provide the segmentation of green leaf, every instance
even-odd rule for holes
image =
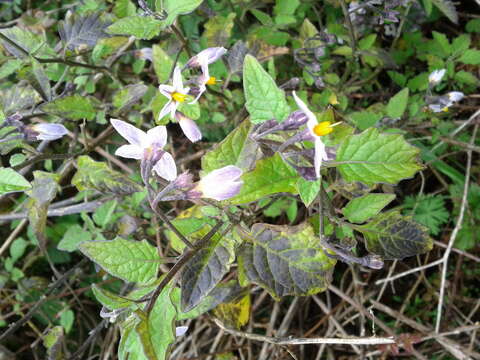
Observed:
[[[76,94],[77,95],[68,96],[57,99],[42,106],[42,110],[48,113],[74,120],[79,120],[83,119],[92,120],[96,117],[96,111],[92,104],[91,100],[87,97]]]
[[[358,45],[360,50],[369,50],[374,44],[376,40],[377,36],[376,34],[369,34],[369,35],[365,37],[360,40]]]
[[[202,169],[205,173],[209,173],[214,170],[229,165],[234,165],[244,169],[249,169],[255,160],[258,151],[258,147],[257,143],[249,138],[251,123],[247,120],[245,120],[222,141],[216,145],[202,157]]]
[[[10,256],[11,258],[13,263],[15,262],[23,256],[28,245],[27,241],[20,237],[19,237],[12,242],[9,249]]]
[[[296,185],[299,178],[297,172],[283,161],[277,152],[274,156],[257,161],[256,166],[254,170],[243,174],[242,178],[243,184],[239,194],[227,201],[232,204],[241,204],[253,202],[266,196],[277,193],[284,192],[295,194],[297,193],[297,189]]]
[[[463,34],[453,39],[452,45],[452,54],[453,56],[457,56],[461,55],[466,51],[468,51],[468,49],[471,43],[471,38],[469,34]]]
[[[132,16],[136,14],[136,7],[132,2],[131,0],[117,0],[114,5],[113,12],[117,17],[121,18],[129,16]]]
[[[321,247],[318,239],[315,235],[311,226],[305,223],[296,227],[264,224],[254,224],[249,234],[242,235],[245,241],[239,252],[239,265],[240,277],[259,285],[266,290],[276,299],[287,295],[306,296],[315,294],[326,289],[336,260],[328,257]]]
[[[320,190],[320,180],[313,181],[309,181],[300,176],[296,184],[297,190],[300,197],[306,207],[310,206],[311,204],[316,198]]]
[[[456,72],[454,76],[454,79],[460,83],[474,86],[478,85],[479,81],[479,79],[474,75],[470,72],[469,72],[463,70]]]
[[[162,29],[167,27],[173,24],[175,20],[178,16],[190,13],[194,11],[201,4],[203,0],[163,0],[164,9],[167,14],[167,18],[162,22]],[[160,10],[157,6],[157,10]]]
[[[246,100],[246,106],[250,116],[250,121],[255,124],[264,122],[273,119],[275,119],[280,122],[284,120],[290,113],[290,109],[286,101],[284,91],[278,88],[274,81],[257,60],[252,55],[246,55],[244,60],[243,73],[243,81]]]
[[[464,52],[463,53],[458,60],[459,61],[465,64],[474,65],[479,65],[480,63],[480,50],[473,49],[469,49]]]
[[[142,241],[128,240],[118,237],[113,240],[105,241],[89,241],[81,243],[78,248],[84,254],[110,274],[126,281],[146,284],[156,279],[158,268],[160,263],[160,259],[156,249],[145,240]]]
[[[343,213],[350,222],[358,223],[362,223],[366,221],[372,217],[376,215],[387,205],[395,198],[395,194],[378,194],[367,194],[363,196],[356,198],[352,199],[342,210]]]
[[[66,333],[69,333],[74,323],[75,315],[74,317],[74,312],[71,310],[65,310],[67,311],[63,311],[60,316],[60,323],[65,330]]]
[[[385,134],[380,134],[377,129],[371,128],[357,135],[352,136],[343,142],[337,152],[336,161],[347,163],[337,165],[338,169],[346,182],[352,182],[359,181],[369,185],[381,182],[386,183],[395,184],[403,179],[412,177],[422,166],[416,161],[420,150],[407,143],[401,135]]]
[[[179,311],[177,317],[178,321],[190,319],[194,319],[207,312],[213,309],[219,304],[233,300],[243,291],[236,280],[228,281],[230,282],[217,284],[214,289],[209,292],[207,296],[203,298],[201,302],[191,310],[187,312]],[[172,293],[172,301],[180,310],[181,294],[180,289],[176,288]]]
[[[134,36],[139,39],[149,40],[158,35],[161,29],[162,22],[150,16],[143,16],[133,15],[135,16],[130,16],[119,19],[107,28],[107,33],[112,34]]]
[[[425,196],[419,196],[415,197],[411,196],[406,197],[403,205],[408,215],[413,215],[413,219],[423,225],[429,228],[431,233],[434,235],[438,235],[441,230],[441,226],[449,221],[450,217],[450,213],[445,206],[444,200],[442,196],[427,195]]]
[[[403,216],[396,210],[380,214],[374,218],[371,222],[360,226],[356,226],[355,230],[362,232],[365,238],[367,250],[374,254],[379,255],[388,260],[395,259],[401,259],[419,254],[424,253],[432,249],[433,245],[433,241],[428,235],[428,229],[412,220],[412,217]]]
[[[23,63],[23,61],[19,59],[10,59],[12,60],[8,60],[4,63],[2,65],[0,68],[0,79],[3,79],[14,73],[22,67]]]
[[[441,53],[445,58],[451,54],[452,48],[446,35],[445,34],[434,31],[432,33],[434,40],[438,45],[440,47]]]
[[[79,191],[82,191],[88,189],[94,189],[103,192],[109,192],[120,195],[128,195],[138,191],[142,191],[142,187],[121,173],[110,169],[106,163],[95,161],[85,155],[77,158],[77,172],[72,179],[71,183],[76,186]]]
[[[44,101],[50,101],[52,97],[51,89],[49,80],[46,74],[42,65],[36,60],[32,56],[31,61],[31,66],[28,70],[25,77],[36,91],[39,93]]]
[[[165,52],[161,46],[157,45],[152,45],[152,53],[154,70],[158,79],[158,83],[163,83],[168,80],[171,72],[174,65],[174,60]]]
[[[228,271],[235,258],[235,254],[234,250],[235,242],[229,235],[222,236],[217,232],[211,239],[208,244],[202,247],[187,263],[184,267],[181,277],[181,287],[182,291],[181,300],[181,307],[183,312],[188,312],[200,303],[214,288]],[[212,228],[208,226],[204,228],[206,233]]]
[[[295,16],[293,16],[296,10],[300,4],[300,0],[276,0],[276,4],[274,8],[275,19],[275,23],[279,25],[284,25],[296,22]]]
[[[354,112],[348,115],[353,122],[360,130],[364,130],[369,128],[373,126],[382,118],[382,114],[368,111],[357,111],[359,112]]]
[[[0,170],[0,195],[16,192],[21,192],[27,190],[31,188],[31,184],[20,174],[10,168],[5,168],[1,167]]]
[[[117,200],[114,199],[106,202],[96,209],[93,215],[93,219],[97,225],[101,227],[101,228],[105,228],[111,221],[115,210],[118,204]]]
[[[60,250],[71,252],[76,251],[79,243],[86,241],[92,241],[92,236],[90,232],[86,231],[78,224],[72,224],[65,233],[60,242],[58,243],[57,248]]]
[[[44,39],[38,35],[16,26],[5,29],[0,29],[0,33],[10,41],[8,41],[1,37],[0,38],[1,43],[7,51],[17,58],[21,59],[26,58],[30,55],[34,55],[41,58],[50,57],[56,57],[57,54],[50,48]],[[13,42],[16,46],[12,44]]]
[[[205,30],[202,36],[206,38],[208,47],[226,46],[230,38],[232,30],[234,25],[234,20],[237,14],[232,12],[226,16],[218,15],[212,17],[204,24]]]
[[[470,33],[480,33],[480,20],[478,17],[477,19],[473,19],[468,21],[465,27],[466,31]]]
[[[117,295],[105,289],[100,288],[97,284],[92,284],[92,291],[95,297],[102,305],[110,310],[115,310],[120,309],[127,308],[135,304],[135,302]]]
[[[390,99],[387,105],[386,110],[387,115],[393,119],[402,117],[406,109],[409,97],[409,88],[405,88],[399,92],[394,96]]]
[[[139,311],[135,312],[140,317],[140,322],[136,325],[135,329],[140,339],[144,353],[148,360],[167,360],[170,352],[170,346],[175,340],[175,323],[177,311],[171,299],[172,286],[167,286],[162,291],[158,297],[153,308],[148,317]]]
[[[453,23],[458,24],[458,14],[455,7],[454,3],[450,0],[431,0],[436,7],[448,18],[453,22]]]
[[[43,336],[43,344],[47,350],[48,360],[57,360],[64,359],[64,356],[62,344],[64,339],[64,332],[62,326],[55,326],[49,330],[47,334]]]
[[[138,102],[144,96],[148,89],[146,85],[142,83],[128,85],[119,90],[114,94],[112,101],[118,115],[125,112]]]

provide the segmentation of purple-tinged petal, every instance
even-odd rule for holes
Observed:
[[[41,123],[43,124],[36,124],[29,127],[35,132],[39,134],[35,134],[36,140],[46,140],[50,141],[58,139],[62,137],[68,133],[67,129],[63,125],[59,124]]]
[[[203,84],[199,84],[198,90],[198,94],[197,95],[193,101],[189,102],[189,104],[193,104],[196,103],[201,96],[206,90],[206,86]]]
[[[179,105],[179,103],[175,101],[173,101],[171,106],[170,109],[170,115],[171,119],[174,119],[175,118],[175,114]]]
[[[171,100],[172,99],[171,95],[174,91],[175,93],[175,88],[173,86],[164,84],[160,84],[162,85],[159,85],[159,90],[161,94],[165,96]]]
[[[135,145],[142,147],[146,140],[146,133],[130,124],[126,122],[116,119],[110,119],[112,125],[122,137],[126,139],[130,144]]]
[[[189,67],[197,67],[201,66],[202,59],[207,59],[207,63],[210,64],[214,62],[224,55],[227,51],[228,50],[223,47],[212,47],[203,50],[199,53],[191,58],[187,63],[186,66]]]
[[[177,175],[177,171],[175,162],[172,156],[167,152],[165,152],[161,158],[155,165],[153,169],[159,176],[169,181],[172,181],[176,179]]]
[[[203,197],[210,198],[220,201],[230,198],[238,194],[243,184],[242,180],[239,180],[242,174],[242,170],[236,166],[230,165],[213,171],[203,178],[200,181],[197,185],[194,190],[201,192]]]
[[[188,328],[188,326],[179,326],[178,328],[177,326],[175,330],[176,334],[175,332],[176,337],[181,336],[182,336],[187,332]]]
[[[153,52],[152,48],[142,48],[142,49],[135,51],[135,55],[139,58],[145,60],[153,61]]]
[[[304,112],[308,119],[307,123],[307,127],[309,128],[311,132],[313,132],[313,128],[317,125],[318,122],[316,117],[313,112],[309,110],[306,104],[296,95],[295,91],[293,91],[292,94],[297,105],[300,109]]]
[[[144,149],[136,145],[124,145],[120,147],[115,151],[115,155],[126,158],[136,159],[139,160],[143,158],[144,154]]]
[[[176,90],[174,91],[183,92],[183,83],[181,74],[181,70],[179,66],[176,66],[174,70],[173,77],[173,88]]]
[[[157,126],[147,131],[147,136],[148,146],[155,145],[158,147],[163,148],[165,145],[167,141],[167,131],[165,126]]]
[[[167,102],[161,110],[158,116],[157,121],[160,121],[165,116],[171,112],[172,107],[175,107],[174,102],[171,100]]]
[[[191,142],[195,142],[199,141],[202,137],[202,134],[196,123],[191,119],[186,116],[182,113],[178,111],[177,111],[175,115],[176,118],[182,130],[185,135]]]
[[[457,91],[452,91],[454,92],[449,92],[447,95],[449,100],[453,102],[457,102],[463,99],[464,95],[464,93]]]

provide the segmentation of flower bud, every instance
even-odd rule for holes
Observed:
[[[211,172],[199,181],[193,189],[189,193],[189,198],[210,198],[219,201],[228,199],[238,194],[243,183],[240,179],[242,173],[241,169],[232,165],[230,165]]]
[[[184,67],[200,67],[202,64],[202,58],[207,60],[206,61],[208,65],[214,62],[224,55],[227,51],[228,50],[223,47],[212,47],[204,50],[199,53],[191,58]]]
[[[50,141],[58,139],[62,137],[68,133],[67,129],[63,125],[59,124],[41,123],[43,124],[38,124],[27,126],[25,129],[25,134],[28,140],[32,141],[39,140],[46,140]]]

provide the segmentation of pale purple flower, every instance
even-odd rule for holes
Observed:
[[[212,47],[201,51],[190,59],[185,66],[188,67],[200,67],[204,63],[210,64],[216,61],[224,55],[228,50],[223,47]]]
[[[168,101],[159,113],[158,120],[160,120],[169,113],[172,119],[174,118],[178,107],[181,103],[185,101],[190,90],[189,86],[184,88],[181,73],[181,69],[177,66],[174,70],[173,77],[173,81],[172,85],[168,85],[164,84],[159,85],[159,90],[161,94],[165,96],[169,99]]]
[[[128,141],[129,145],[124,145],[116,150],[115,155],[122,157],[142,160],[154,159],[161,156],[159,160],[155,162],[153,169],[159,176],[169,181],[173,181],[177,176],[177,169],[173,157],[168,152],[162,151],[167,141],[167,131],[165,126],[157,126],[145,132],[126,122],[116,119],[111,119],[111,123],[118,133]]]
[[[447,112],[449,108],[455,103],[463,99],[464,95],[462,92],[454,91],[441,96],[433,97],[426,100],[431,103],[428,106],[430,110],[436,113],[443,112]]]
[[[198,182],[193,189],[189,191],[191,198],[210,198],[219,201],[228,199],[238,194],[243,183],[240,179],[243,171],[239,168],[229,164],[228,166],[212,171]]]
[[[153,62],[153,49],[151,48],[143,48],[135,51],[134,53],[139,59],[148,60],[151,62]]]
[[[178,326],[180,327],[176,327],[175,332],[175,336],[177,337],[182,336],[187,332],[188,328],[188,326]]]
[[[318,179],[320,176],[320,169],[323,161],[328,160],[328,156],[325,147],[325,145],[321,139],[321,136],[328,134],[332,131],[331,127],[338,125],[339,123],[332,124],[326,121],[319,123],[315,115],[312,111],[308,109],[307,105],[296,95],[295,91],[293,91],[292,94],[298,106],[308,118],[307,123],[307,127],[310,135],[314,140],[314,163],[315,173]]]
[[[40,123],[42,124],[38,124],[32,125],[27,127],[28,136],[36,140],[46,140],[50,141],[58,139],[62,137],[68,133],[67,129],[61,124]]]
[[[216,82],[216,78],[209,75],[209,65],[217,60],[227,52],[226,48],[220,47],[214,47],[212,48],[208,48],[202,51],[193,57],[187,62],[186,67],[196,67],[200,66],[202,71],[202,75],[198,79],[199,92],[195,99],[190,103],[195,103],[206,90],[206,85],[214,85]]]
[[[202,137],[202,134],[195,121],[189,118],[179,111],[176,111],[175,116],[175,118],[178,122],[182,130],[185,135],[191,142],[195,142],[199,141]]]
[[[429,84],[432,86],[434,86],[440,83],[446,72],[446,69],[441,69],[439,70],[435,70],[431,73],[430,74],[428,78]]]

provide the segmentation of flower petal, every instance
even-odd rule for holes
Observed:
[[[112,125],[121,136],[127,140],[130,144],[140,146],[145,143],[146,137],[146,133],[130,124],[126,122],[116,119],[111,119],[110,121]]]
[[[296,95],[295,91],[293,91],[292,94],[297,105],[305,114],[308,118],[307,125],[311,132],[312,131],[313,131],[314,126],[316,126],[318,122],[316,117],[313,112],[309,110],[306,104]]]
[[[165,116],[169,113],[171,113],[172,106],[173,108],[174,106],[174,102],[171,100],[167,102],[161,110],[158,116],[157,121],[160,121]]]
[[[58,139],[62,137],[68,133],[68,132],[64,125],[60,124],[43,123],[39,124],[35,124],[30,127],[37,133],[36,138],[38,140],[46,140],[50,141]]]
[[[155,165],[153,169],[159,176],[169,181],[172,181],[176,179],[177,175],[177,170],[175,162],[172,156],[167,152],[165,152],[161,158]]]
[[[201,96],[206,90],[206,86],[204,84],[200,84],[199,87],[199,92],[195,99],[193,101],[189,102],[189,104],[193,104],[196,103]]]
[[[157,126],[147,131],[148,146],[150,146],[154,144],[161,148],[163,148],[165,145],[167,141],[167,131],[165,126]]]
[[[144,150],[143,148],[136,145],[124,145],[120,147],[115,151],[115,155],[126,158],[130,158],[139,160],[143,158],[144,154]]]
[[[175,90],[175,88],[173,86],[164,84],[160,84],[162,85],[159,85],[159,89],[160,93],[170,99],[172,99],[171,95]]]
[[[457,102],[463,99],[464,95],[464,93],[457,91],[452,91],[454,92],[449,92],[447,95],[450,101],[455,102]]]
[[[176,66],[174,70],[173,77],[173,87],[175,90],[176,91],[182,92],[183,90],[183,83],[181,74],[181,70],[179,66]]]
[[[320,179],[320,170],[322,163],[323,160],[328,160],[328,157],[325,150],[325,145],[321,139],[320,137],[316,137],[315,140],[315,148],[314,163],[315,173],[318,179],[319,177]]]
[[[243,184],[242,180],[239,180],[242,174],[242,170],[236,166],[230,165],[213,171],[199,181],[196,187],[196,190],[202,192],[202,197],[211,198],[220,201],[230,198],[238,194]]]
[[[188,326],[179,326],[178,328],[177,326],[175,330],[176,334],[175,334],[178,338],[178,336],[182,336],[187,332],[188,328]]]
[[[199,141],[202,137],[202,134],[196,123],[191,119],[186,116],[180,112],[176,112],[176,118],[182,130],[185,135],[191,142],[195,142]]]

